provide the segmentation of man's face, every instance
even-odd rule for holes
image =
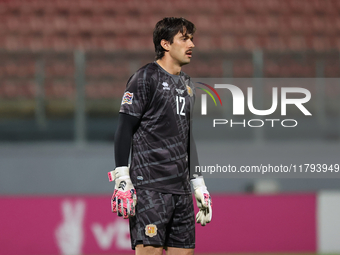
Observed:
[[[195,46],[193,43],[193,36],[190,34],[183,34],[179,31],[175,36],[171,45],[170,43],[169,50],[169,54],[175,63],[179,64],[181,66],[190,63],[190,62],[192,55],[192,50]]]

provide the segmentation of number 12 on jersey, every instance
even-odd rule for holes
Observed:
[[[185,116],[184,108],[185,106],[185,97],[177,96],[176,97],[176,102],[177,114],[180,115]]]

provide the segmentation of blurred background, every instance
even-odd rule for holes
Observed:
[[[111,196],[113,185],[108,182],[106,173],[114,168],[113,146],[119,108],[127,80],[140,67],[154,60],[154,48],[152,38],[153,29],[158,20],[168,16],[183,17],[193,22],[198,28],[193,40],[196,46],[191,63],[182,69],[197,81],[207,78],[227,78],[230,83],[240,78],[315,78],[320,82],[308,88],[312,91],[312,100],[308,105],[314,117],[307,119],[297,112],[291,111],[289,117],[299,119],[299,126],[292,131],[280,128],[264,129],[259,133],[246,128],[224,129],[223,142],[218,135],[210,136],[204,133],[209,123],[202,117],[197,118],[195,128],[198,150],[203,162],[214,162],[220,157],[230,158],[230,162],[238,164],[246,159],[250,159],[274,158],[273,163],[279,164],[291,157],[338,163],[340,140],[340,84],[337,79],[340,73],[340,0],[187,0],[160,1],[154,0],[139,1],[97,0],[0,0],[0,197],[18,199],[28,195],[32,198],[45,196],[58,197]],[[206,182],[211,193],[223,195],[262,194],[317,194],[332,189],[332,194],[340,189],[340,179],[334,178],[256,180],[248,178],[233,179],[209,177]],[[282,251],[293,251],[316,252],[319,247],[332,247],[323,251],[340,252],[340,247],[316,242],[318,234],[312,232],[316,244],[310,249],[287,249]],[[271,91],[262,86],[259,91],[263,102],[271,102]],[[251,246],[247,249],[235,249],[231,252],[262,252]],[[200,91],[198,93],[195,111],[200,112]],[[231,113],[231,98],[224,109],[224,113]],[[333,85],[322,85],[332,77]],[[335,200],[338,206],[333,211],[340,210],[339,200]],[[273,249],[265,251],[281,251]]]

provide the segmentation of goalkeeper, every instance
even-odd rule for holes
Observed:
[[[195,99],[195,91],[193,83],[188,75],[181,71],[182,66],[190,63],[194,46],[193,37],[196,28],[191,22],[183,18],[165,18],[156,24],[153,35],[157,60],[140,68],[129,80],[122,99],[117,130],[115,136],[115,154],[116,170],[109,172],[109,181],[115,181],[115,187],[112,199],[112,211],[129,220],[132,249],[136,250],[136,254],[162,254],[164,248],[168,254],[182,255],[194,254],[195,242],[195,218],[190,183],[192,183],[199,211],[196,216],[196,221],[204,226],[211,221],[212,213],[212,202],[202,176],[193,173],[198,161],[196,147],[191,132],[192,112]],[[131,149],[131,166],[127,165]]]

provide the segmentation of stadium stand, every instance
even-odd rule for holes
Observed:
[[[131,72],[128,61],[133,53],[142,65],[153,58],[152,30],[156,22],[164,16],[183,16],[195,23],[198,29],[195,39],[197,57],[192,65],[186,68],[192,77],[223,77],[222,63],[226,59],[234,60],[232,73],[234,77],[251,77],[253,72],[251,52],[257,49],[263,49],[265,54],[273,52],[279,54],[290,55],[290,59],[285,61],[274,58],[266,57],[264,77],[315,77],[315,62],[321,58],[325,61],[325,77],[339,77],[339,65],[334,65],[340,48],[340,1],[334,0],[257,0],[237,0],[187,1],[175,0],[167,3],[155,0],[140,1],[132,0],[125,1],[111,0],[77,0],[73,1],[61,0],[48,1],[40,0],[15,0],[7,1],[1,0],[0,5],[0,44],[1,54],[0,73],[3,85],[0,91],[0,98],[17,97],[35,97],[30,84],[34,83],[35,71],[35,63],[39,58],[45,61],[45,73],[48,84],[46,90],[50,96],[69,98],[74,92],[74,83],[73,79],[74,73],[73,50],[80,49],[86,52],[103,51],[114,57],[116,61],[107,61],[100,57],[95,61],[88,60],[86,68],[86,77],[91,85],[100,88],[94,93],[95,89],[88,89],[95,98],[102,96],[115,98],[125,83]],[[15,93],[6,87],[18,82],[29,89]],[[58,52],[65,56],[60,58],[48,52]],[[295,59],[306,58],[307,53],[309,61],[301,61]],[[61,77],[67,81],[62,87]],[[303,56],[296,56],[295,52],[300,52]],[[23,57],[15,52],[24,52]]]

